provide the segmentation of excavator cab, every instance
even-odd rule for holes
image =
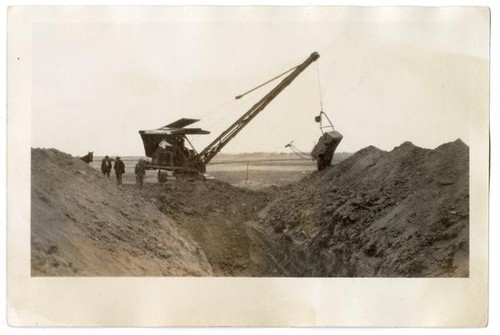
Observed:
[[[198,128],[185,128],[189,125],[198,121],[197,119],[191,119],[183,118],[157,129],[149,130],[141,130],[139,133],[142,139],[146,155],[152,161],[147,165],[146,169],[151,170],[158,170],[158,179],[161,183],[166,177],[166,173],[161,171],[172,171],[174,175],[194,173],[205,173],[205,166],[199,161],[197,152],[190,142],[186,135],[193,135],[208,134],[211,132]],[[186,147],[186,143],[189,144],[190,148]]]

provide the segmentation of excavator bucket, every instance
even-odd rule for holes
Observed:
[[[312,158],[317,161],[318,170],[322,170],[327,167],[331,165],[331,162],[336,149],[343,137],[343,135],[334,129],[333,131],[326,132],[319,138],[318,142],[314,147],[311,153]]]

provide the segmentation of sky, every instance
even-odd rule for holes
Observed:
[[[94,155],[143,155],[144,151],[138,131],[158,128],[183,117],[202,119],[194,125],[209,130],[212,134],[189,137],[199,152],[274,87],[278,80],[236,101],[234,97],[301,63],[314,51],[320,52],[320,59],[309,67],[222,150],[227,153],[252,152],[287,152],[285,145],[291,141],[301,150],[310,151],[321,134],[314,117],[322,107],[344,138],[336,151],[353,152],[370,145],[389,151],[406,141],[428,149],[459,138],[467,143],[470,126],[474,113],[488,108],[489,13],[485,8],[337,7],[140,7],[45,8],[44,19],[33,25],[32,40],[31,142],[33,147],[55,148],[78,156],[94,150]]]

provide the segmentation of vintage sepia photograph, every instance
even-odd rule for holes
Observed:
[[[465,8],[459,20],[438,19],[430,9],[404,10],[396,22],[382,19],[389,9],[373,10],[378,20],[336,19],[371,9],[328,8],[177,8],[166,9],[167,21],[130,24],[70,22],[38,23],[32,33],[31,224],[31,276],[226,276],[249,277],[469,277],[469,118],[475,111],[488,109],[488,11]],[[454,33],[474,29],[474,38]]]
[[[487,323],[490,60],[490,10],[486,7],[212,6],[15,6],[8,8],[8,167],[8,320],[11,325],[62,326],[482,326]]]

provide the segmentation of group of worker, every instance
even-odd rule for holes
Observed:
[[[112,168],[114,169],[116,177],[117,183],[118,185],[122,185],[122,176],[125,172],[125,164],[118,155],[114,160],[106,155],[102,160],[101,165],[101,170],[103,174],[109,178]],[[135,168],[136,181],[140,189],[142,189],[146,172],[146,164],[145,160],[141,158],[136,165]],[[113,167],[113,160],[115,162]]]

